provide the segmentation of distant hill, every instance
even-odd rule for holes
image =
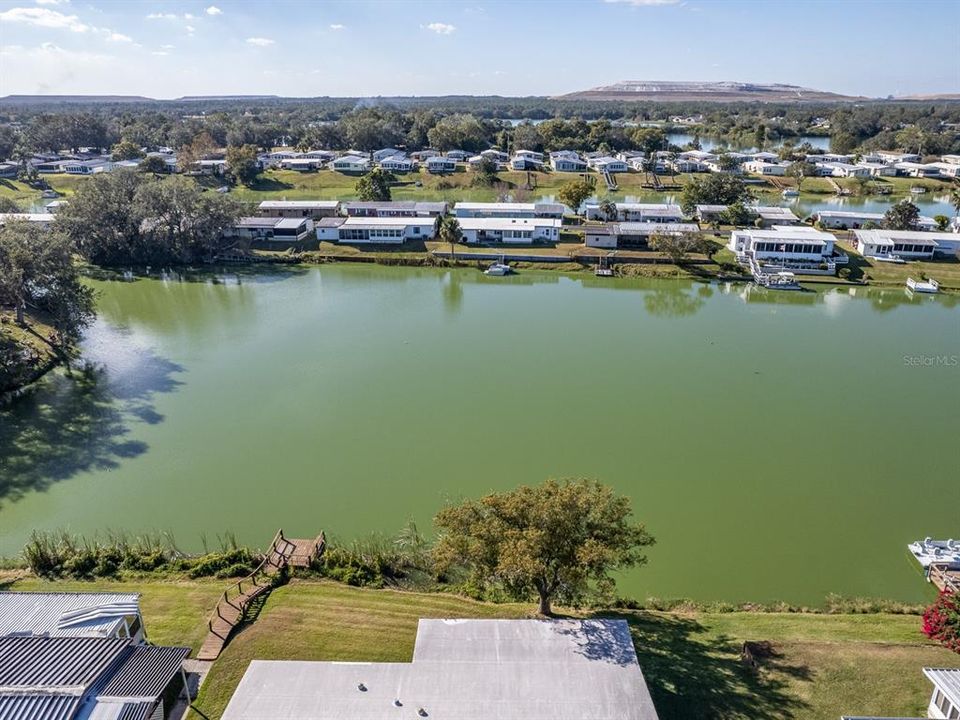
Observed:
[[[141,96],[117,95],[9,95],[0,98],[0,103],[8,105],[38,105],[47,104],[51,105],[64,104],[130,103],[154,102],[154,99]]]
[[[281,99],[281,96],[273,95],[211,95],[209,96],[184,96],[176,99],[174,102],[216,101],[237,101],[260,100],[268,100]]]
[[[786,84],[765,84],[730,82],[631,81],[625,81],[615,84],[562,95],[556,99],[631,101],[713,101],[720,102],[753,101],[767,102],[840,101],[867,100],[865,97],[844,95]]]
[[[892,100],[903,101],[940,101],[955,102],[960,101],[960,93],[940,93],[936,94],[922,94],[893,97]]]

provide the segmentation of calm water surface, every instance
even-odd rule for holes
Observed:
[[[658,539],[648,566],[623,578],[620,590],[628,595],[819,602],[829,592],[922,600],[928,591],[903,546],[923,535],[960,537],[960,367],[935,358],[960,355],[960,307],[949,297],[910,299],[901,291],[834,290],[790,294],[680,281],[614,281],[528,273],[507,279],[486,278],[475,271],[339,266],[190,282],[150,280],[98,284],[101,317],[86,340],[85,353],[101,369],[84,383],[56,375],[0,413],[0,553],[15,554],[34,528],[166,530],[188,549],[230,530],[250,544],[264,544],[278,527],[307,537],[322,529],[341,537],[396,531],[411,518],[425,528],[443,502],[556,476],[595,476],[632,497],[636,512]]]

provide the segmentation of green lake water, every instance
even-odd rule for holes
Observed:
[[[33,529],[170,531],[180,546],[193,550],[229,531],[248,544],[263,545],[281,525],[290,536],[311,536],[321,529],[344,539],[377,530],[392,534],[411,519],[429,531],[432,515],[448,501],[564,475],[596,477],[632,497],[636,514],[658,539],[646,566],[621,578],[620,593],[639,596],[818,603],[830,592],[918,601],[930,593],[904,546],[915,538],[960,536],[960,302],[946,296],[910,298],[901,290],[836,289],[778,294],[753,287],[664,280],[627,281],[528,273],[512,278],[485,278],[480,272],[345,265],[189,281],[98,282],[100,319],[88,334],[84,354],[101,369],[83,384],[56,374],[0,412],[0,554],[16,554]]]

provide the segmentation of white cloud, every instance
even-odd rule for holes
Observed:
[[[68,3],[71,1],[69,0],[35,0],[36,4],[43,5],[56,5]]]
[[[452,34],[456,29],[455,25],[438,22],[434,22],[426,25],[426,28],[438,34],[445,35]]]
[[[274,40],[268,38],[258,37],[251,37],[246,39],[246,43],[256,46],[262,47],[266,47],[270,46],[274,44]]]
[[[166,51],[161,50],[159,51],[152,51],[151,54],[155,56],[168,56],[170,53]]]
[[[195,32],[195,27],[186,24],[185,29],[189,35]]]
[[[160,46],[162,48],[160,49],[168,50],[175,49],[175,46],[171,44],[165,44]]]
[[[184,19],[189,21],[198,19],[197,17],[190,13],[185,13],[183,17],[184,17]]]
[[[679,4],[681,0],[603,0],[607,3],[615,3],[628,4],[636,7],[653,6],[662,6]]]
[[[147,19],[156,19],[175,20],[179,19],[177,15],[172,13],[161,13],[151,13],[146,16]]]
[[[208,16],[214,16],[221,15],[223,11],[216,6],[210,5],[212,6],[207,7],[205,11]]]
[[[22,23],[42,27],[56,29],[66,29],[76,32],[86,32],[90,30],[89,26],[81,22],[76,15],[66,15],[58,11],[45,8],[32,8],[16,7],[0,13],[0,22],[9,22]]]
[[[332,30],[337,31],[345,29],[345,25],[337,23],[333,24],[330,24],[329,28]]]
[[[133,40],[132,38],[124,34],[105,30],[107,34],[106,39],[111,42],[131,43]]]

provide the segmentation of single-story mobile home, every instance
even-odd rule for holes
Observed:
[[[684,217],[683,212],[679,205],[669,204],[619,202],[615,204],[617,212],[617,220],[629,222],[673,223],[682,221]],[[607,220],[598,203],[587,203],[584,207],[585,218],[589,220]]]
[[[440,174],[451,173],[456,171],[457,163],[455,159],[449,157],[437,156],[432,156],[423,161],[425,166],[429,173]]]
[[[336,159],[330,163],[329,167],[335,171],[345,173],[366,173],[370,168],[370,161],[368,158],[355,155],[346,155]]]
[[[543,202],[529,203],[494,202],[457,202],[454,207],[454,214],[459,218],[551,218],[562,219],[566,207],[560,203],[547,203]]]
[[[865,257],[880,257],[897,256],[907,259],[930,259],[936,255],[951,256],[956,255],[960,249],[960,234],[947,232],[899,231],[893,230],[876,229],[872,230],[854,230],[854,248]]]
[[[406,241],[419,239],[423,240],[430,239],[433,235],[436,220],[426,217],[347,217],[335,227],[337,241],[346,244],[401,244]],[[318,239],[330,239],[332,222],[323,225],[317,232]]]
[[[271,217],[255,216],[257,217],[243,217],[232,227],[224,231],[225,237],[234,238],[256,242],[261,241],[283,243],[301,242],[311,235],[314,227],[312,218],[306,217],[294,218]]]
[[[584,226],[585,242],[586,247],[609,248],[639,248],[646,247],[652,235],[679,235],[699,232],[698,225],[691,223],[618,222]]]
[[[880,227],[885,217],[883,213],[876,213],[857,211],[843,211],[823,210],[817,212],[814,216],[816,221],[826,228],[844,230],[861,228],[868,224]],[[932,218],[925,216],[920,216],[918,220],[920,230],[933,231],[936,227],[936,221]]]
[[[262,217],[287,218],[310,218],[314,219],[339,215],[340,202],[335,200],[300,200],[296,201],[276,200],[265,200],[258,205],[258,214]]]
[[[550,160],[550,164],[553,170],[559,172],[585,172],[589,169],[586,162],[575,154],[570,154],[552,154]]]
[[[447,202],[437,201],[349,201],[340,204],[344,214],[350,217],[434,217],[446,214],[448,207]]]
[[[410,172],[413,168],[413,161],[409,158],[402,154],[398,154],[380,159],[378,162],[379,167],[387,171],[397,173],[405,173]]]
[[[544,218],[494,217],[466,217],[458,219],[464,242],[471,244],[483,243],[530,244],[537,242],[555,242],[559,240],[561,220]]]

